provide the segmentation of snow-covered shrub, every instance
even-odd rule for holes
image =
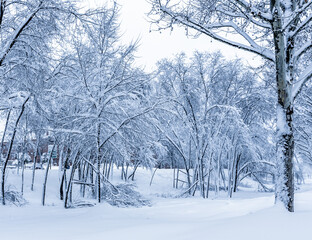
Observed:
[[[137,207],[148,206],[150,205],[150,201],[146,199],[144,199],[140,193],[134,190],[134,185],[132,184],[124,183],[114,186],[108,183],[105,183],[101,191],[101,199],[102,199],[109,203],[110,205],[120,207]]]
[[[12,190],[7,190],[5,193],[5,200],[6,204],[10,205],[12,204],[16,206],[23,206],[28,203],[27,202],[23,197],[22,194],[16,191]],[[2,198],[0,195],[0,199],[2,203]]]

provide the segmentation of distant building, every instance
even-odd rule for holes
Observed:
[[[54,143],[53,139],[50,137],[46,137],[41,139],[36,160],[37,163],[42,162],[46,162],[48,159],[52,150]],[[21,160],[21,159],[23,155],[23,144],[21,143],[14,143],[13,146],[10,156],[9,161],[10,159],[10,163],[12,163],[16,160]],[[35,157],[36,139],[32,139],[31,142],[28,142],[26,148],[27,152],[24,156],[24,160],[27,162],[33,162]],[[52,165],[58,166],[59,162],[59,148],[60,147],[56,146],[52,154]],[[7,155],[9,146],[9,142],[4,142],[3,148],[2,151],[2,159],[4,159]]]

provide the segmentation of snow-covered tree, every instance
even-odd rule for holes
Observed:
[[[259,153],[261,144],[266,140],[259,130],[264,128],[264,122],[259,122],[259,115],[252,109],[258,100],[253,98],[253,94],[256,94],[259,87],[254,80],[255,76],[242,67],[241,61],[226,61],[219,53],[213,54],[206,54],[197,52],[192,59],[188,59],[184,54],[178,55],[175,59],[159,61],[156,86],[156,95],[163,100],[162,108],[155,110],[155,119],[158,119],[154,123],[162,134],[162,142],[168,149],[173,168],[184,169],[185,179],[189,193],[193,194],[198,188],[202,197],[208,197],[209,190],[214,185],[217,195],[219,191],[221,178],[225,180],[225,171],[228,182],[224,184],[224,189],[227,189],[230,197],[237,186],[240,176],[247,171],[248,161],[259,165],[261,158]],[[180,180],[177,171],[175,187]],[[257,133],[251,129],[257,124]],[[210,183],[214,180],[214,184]]]
[[[275,68],[275,77],[277,97],[277,167],[276,195],[279,200],[283,202],[288,211],[294,212],[293,154],[294,150],[294,132],[292,123],[295,99],[306,82],[311,78],[312,70],[308,56],[312,47],[310,33],[312,16],[311,12],[312,2],[300,0],[271,0],[261,1],[237,0],[233,1],[195,0],[180,2],[168,0],[153,0],[150,15],[159,28],[172,28],[175,24],[185,27],[189,34],[203,34],[221,42],[240,49],[251,52],[274,64]]]
[[[147,83],[151,78],[140,69],[133,66],[136,43],[126,46],[119,42],[118,6],[114,4],[113,8],[105,8],[89,17],[89,21],[77,24],[73,37],[66,47],[64,70],[57,78],[57,82],[51,90],[51,97],[55,103],[51,108],[54,125],[52,130],[68,134],[77,146],[78,159],[84,159],[94,166],[93,170],[96,176],[96,195],[99,203],[102,196],[101,189],[106,182],[115,164],[119,166],[135,163],[136,168],[139,164],[151,166],[147,158],[142,157],[136,162],[134,156],[143,150],[148,148],[148,137],[137,137],[144,134],[148,135],[148,129],[144,116],[154,108],[148,105],[145,94]],[[80,167],[82,162],[78,162],[71,167]],[[69,147],[71,154],[75,154],[73,150]]]
[[[0,73],[1,93],[0,109],[8,114],[7,121],[8,131],[3,136],[9,143],[9,150],[13,147],[15,137],[23,124],[23,113],[27,112],[31,113],[32,117],[39,119],[45,117],[41,110],[45,108],[44,104],[41,100],[53,83],[53,79],[59,72],[58,66],[59,60],[55,50],[58,41],[65,32],[63,28],[73,23],[73,20],[86,15],[78,13],[73,1],[68,1],[32,0],[28,1],[20,0],[16,1],[6,0],[1,0],[0,3]],[[5,171],[10,155],[11,149],[6,156],[2,168],[2,192],[4,197]],[[6,199],[3,197],[3,204]]]

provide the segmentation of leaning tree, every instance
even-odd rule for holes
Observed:
[[[164,0],[152,0],[152,9],[149,15],[157,25],[158,29],[171,28],[176,24],[185,27],[188,33],[203,34],[228,45],[250,52],[262,57],[266,61],[275,64],[275,75],[277,94],[277,148],[276,197],[284,204],[288,211],[293,212],[294,208],[293,156],[294,152],[293,122],[294,102],[299,92],[312,75],[311,61],[308,57],[311,52],[312,46],[311,30],[312,24],[312,1],[306,0],[192,0],[185,1]]]

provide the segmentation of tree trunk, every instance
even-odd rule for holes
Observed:
[[[5,128],[4,128],[1,142],[0,153],[0,166],[2,162],[2,152],[4,144],[4,141],[8,125],[10,117],[11,111],[10,109],[9,112],[7,116],[6,121]]]
[[[94,172],[92,168],[89,172],[90,174],[90,183],[93,185],[92,190],[92,194],[96,199],[96,182],[94,180]],[[93,164],[95,164],[95,160],[93,158]]]
[[[235,171],[234,185],[234,189],[233,192],[236,192],[237,191],[238,181],[238,168],[239,162],[241,158],[241,154],[239,154],[236,162]]]
[[[207,184],[206,194],[206,198],[210,197],[209,196],[210,183],[211,171],[213,170],[209,170],[209,167],[208,169]]]
[[[127,180],[126,179],[125,169],[124,162],[123,160],[121,167],[122,167],[121,172],[121,180],[125,180],[123,179]]]
[[[276,149],[277,153],[276,192],[276,199],[281,200],[289,212],[294,212],[294,193],[293,170],[293,164],[294,144],[292,120],[293,110],[293,101],[291,83],[292,79],[290,77],[289,66],[290,62],[287,62],[284,32],[280,30],[283,28],[282,19],[282,12],[279,0],[275,1],[271,0],[271,5],[273,17],[272,27],[273,29],[275,49],[276,77],[278,99],[277,110],[277,145]]]
[[[45,175],[43,186],[42,202],[43,207],[45,204],[46,188],[47,181],[49,169],[49,165],[51,164],[51,161],[54,149],[56,145],[56,143],[54,143],[53,147],[50,154],[47,165]]]
[[[23,146],[22,161],[22,176],[21,191],[22,196],[24,192],[24,182],[25,166],[25,162],[26,146],[26,133],[25,133]],[[26,128],[27,130],[27,127]]]
[[[64,188],[65,176],[66,174],[65,169],[62,175],[60,186],[59,190],[60,196],[60,200],[63,200],[64,198]]]
[[[63,172],[61,181],[60,186],[60,200],[63,200],[64,198],[64,189],[68,188],[67,187],[66,182],[67,184],[66,175],[66,171],[69,165],[69,160],[71,152],[70,147],[68,147],[66,152],[65,161],[63,161]]]
[[[180,171],[179,167],[177,170],[175,181],[176,181],[175,186],[176,189],[178,189],[179,173]]]
[[[98,124],[97,135],[97,184],[96,182],[97,190],[97,199],[99,204],[101,201],[101,182],[100,175],[101,159],[100,142],[100,132],[101,134],[100,124]]]
[[[139,161],[135,164],[133,172],[129,175],[128,179],[132,178],[131,179],[133,182],[134,180],[135,174],[137,169],[139,166],[141,162]]]
[[[25,168],[25,155],[26,155],[28,151],[27,150],[27,131],[28,125],[27,127],[28,119],[26,114],[25,128],[24,137],[23,145],[22,162],[22,177],[21,192],[22,196],[24,192],[24,184]]]
[[[280,124],[284,124],[284,128],[286,125],[286,130],[279,126],[277,130],[277,139],[278,137],[277,145],[277,163],[276,186],[276,198],[283,202],[288,211],[293,212],[294,210],[294,192],[293,169],[294,141],[293,133],[292,120],[293,108],[291,104],[286,110],[279,106],[277,120]]]
[[[76,159],[75,159],[72,165],[72,167],[69,180],[66,191],[64,203],[64,208],[69,208],[68,203],[69,196],[71,191],[72,193],[72,180],[74,176],[76,165]],[[72,198],[69,200],[72,201]]]
[[[89,164],[87,162],[86,169],[84,177],[84,181],[87,183],[88,180],[89,170],[91,168]],[[85,197],[85,185],[86,187],[85,183],[83,186],[82,197]],[[89,159],[90,161],[90,158]],[[92,172],[92,169],[91,170]]]
[[[34,189],[35,173],[36,168],[36,164],[39,148],[38,150],[39,146],[40,138],[41,137],[37,136],[36,148],[35,151],[33,163],[32,176],[31,191],[35,190]]]
[[[203,198],[205,198],[205,186],[204,182],[205,184],[204,177],[204,166],[203,159],[202,156],[199,160],[198,158],[199,165],[198,163],[199,171],[199,181],[200,189],[200,193]]]
[[[1,186],[2,194],[2,204],[5,205],[5,177],[6,169],[10,156],[12,150],[13,144],[15,137],[17,129],[18,124],[22,116],[25,109],[25,106],[28,101],[30,97],[28,97],[24,102],[22,106],[21,110],[15,123],[15,124],[13,132],[10,143],[8,151],[5,162],[4,163],[2,171],[2,182]]]

